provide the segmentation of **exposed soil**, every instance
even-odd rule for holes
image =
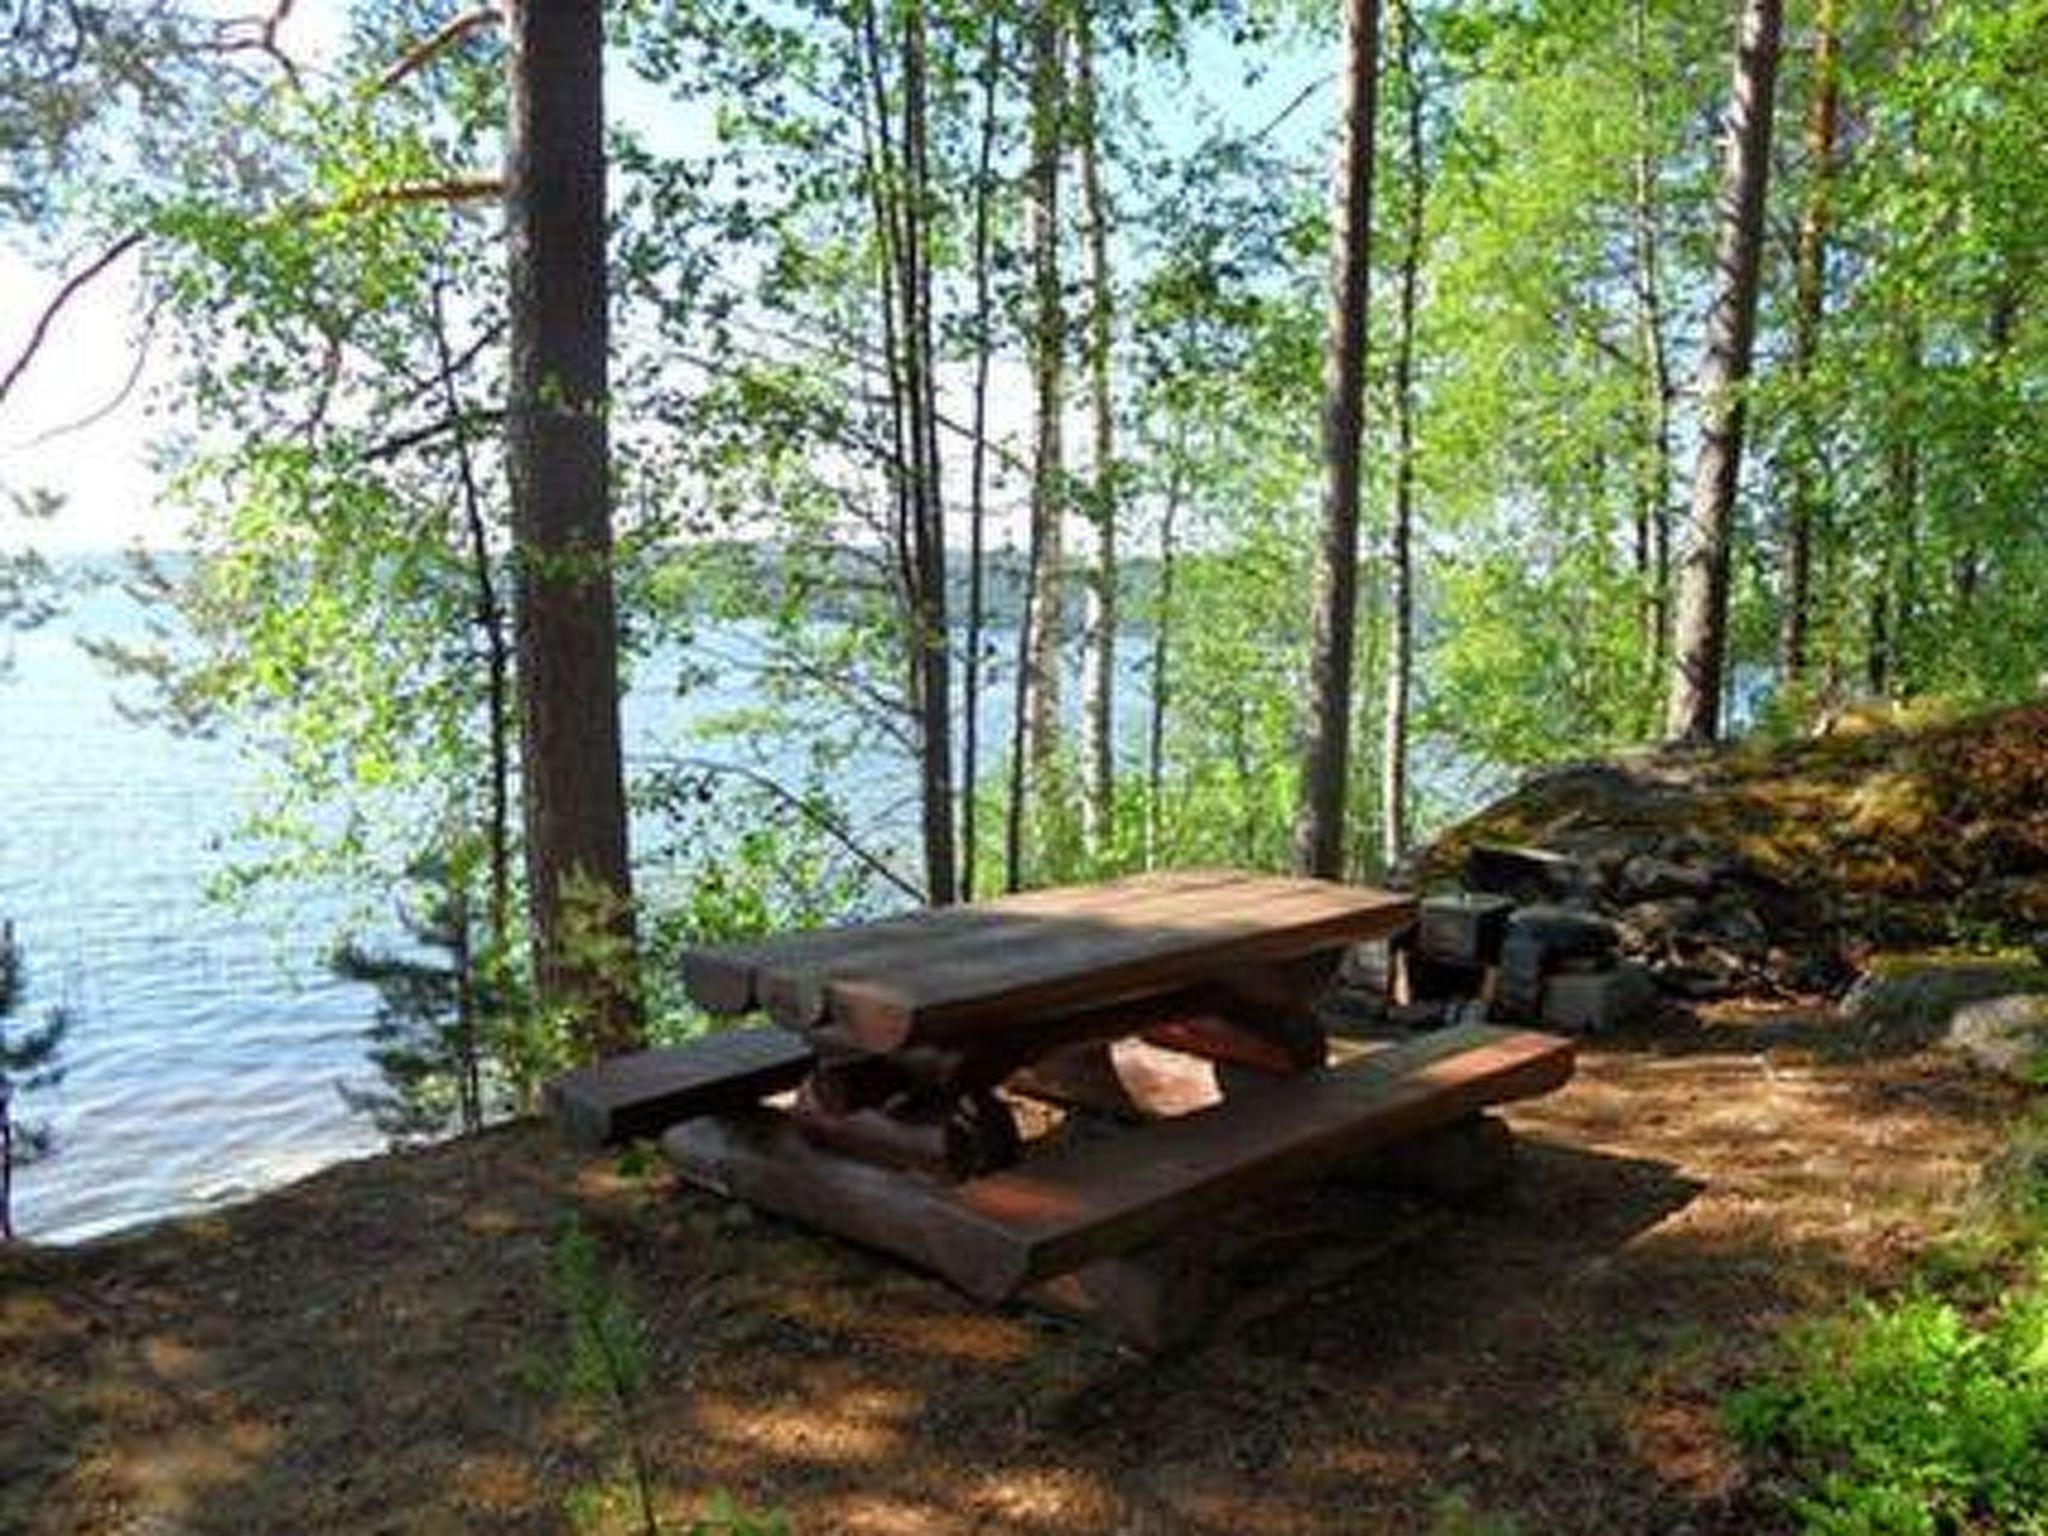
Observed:
[[[1788,1317],[1890,1282],[1953,1222],[2017,1098],[1896,1037],[1847,1027],[1837,1014],[1723,1009],[1677,1033],[1590,1049],[1569,1089],[1511,1114],[1523,1148],[1515,1189],[1499,1209],[1458,1212],[1329,1187],[1261,1212],[1267,1246],[1237,1279],[1233,1312],[1194,1347],[1157,1361],[1129,1356],[1087,1329],[1020,1312],[991,1313],[892,1263],[568,1151],[544,1126],[523,1125],[462,1145],[342,1166],[248,1206],[85,1249],[0,1255],[0,1530],[36,1533],[547,1531],[566,1528],[571,1495],[613,1475],[617,1441],[553,1384],[565,1327],[549,1282],[552,1236],[577,1211],[627,1275],[650,1333],[653,1378],[642,1421],[666,1515],[681,1529],[714,1487],[787,1512],[796,1532],[1426,1532],[1448,1498],[1532,1532],[1747,1532],[1771,1527],[1719,1423],[1718,1404]]]

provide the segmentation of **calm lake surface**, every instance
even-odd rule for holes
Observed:
[[[322,961],[339,928],[359,910],[343,892],[261,889],[247,911],[209,901],[206,890],[228,864],[230,834],[257,794],[257,770],[229,741],[188,738],[122,715],[114,701],[123,686],[78,646],[79,636],[142,639],[143,614],[118,587],[98,587],[75,599],[61,617],[38,629],[0,635],[12,671],[0,679],[0,811],[0,916],[13,918],[29,971],[18,1026],[60,1007],[74,1019],[63,1050],[64,1081],[19,1098],[20,1116],[53,1131],[56,1155],[17,1172],[14,1210],[21,1233],[38,1241],[67,1242],[253,1195],[342,1159],[381,1151],[383,1137],[344,1102],[337,1085],[373,1086],[364,1039],[378,1000],[370,987],[333,978]],[[700,689],[686,705],[674,695],[672,669],[650,664],[624,704],[628,756],[678,751],[692,717],[744,704],[732,683]],[[706,636],[704,649],[730,657],[750,649],[737,631]],[[877,792],[909,781],[880,763],[858,777]],[[990,696],[983,731],[998,742],[1005,694]],[[707,754],[728,761],[741,756],[728,742]],[[649,891],[661,886],[659,869],[646,872]],[[1143,695],[1133,685],[1129,724]]]

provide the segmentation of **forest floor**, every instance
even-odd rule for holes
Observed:
[[[567,1326],[554,1263],[566,1223],[580,1218],[644,1319],[649,1360],[637,1434],[668,1531],[687,1530],[717,1489],[785,1514],[796,1533],[1075,1532],[1729,1533],[1773,1530],[1772,1491],[1729,1439],[1721,1407],[1768,1362],[1788,1322],[1906,1282],[1971,1216],[2030,1090],[1975,1075],[1933,1044],[1941,1022],[1910,1009],[1846,1010],[1815,996],[1799,1001],[1722,1000],[1587,1044],[1568,1088],[1507,1114],[1520,1140],[1517,1178],[1497,1209],[1451,1210],[1330,1185],[1263,1207],[1227,1313],[1190,1348],[1148,1361],[1073,1323],[978,1307],[902,1266],[678,1188],[660,1167],[577,1155],[542,1124],[517,1124],[466,1142],[343,1165],[241,1207],[72,1250],[0,1250],[0,1534],[506,1532],[636,1528],[614,1500],[625,1444],[615,1420],[563,1387]],[[1972,938],[1971,896],[2025,925],[2047,919],[2048,711],[2033,709],[1918,733],[1880,731],[1763,754],[1648,760],[1543,780],[1463,831],[1562,843],[1577,834],[1629,884],[1630,858],[1706,860],[1766,920],[1785,907],[1831,952],[1874,971],[1877,948]]]
[[[1920,1037],[1853,1024],[1835,1011],[1720,1006],[1692,1022],[1587,1049],[1568,1089],[1512,1112],[1521,1166],[1500,1208],[1459,1213],[1328,1188],[1261,1212],[1267,1243],[1226,1317],[1195,1346],[1156,1361],[1125,1354],[1082,1326],[980,1307],[897,1265],[674,1187],[665,1173],[575,1155],[544,1126],[522,1123],[469,1142],[340,1166],[250,1204],[86,1248],[0,1254],[0,1531],[40,1533],[548,1531],[616,1478],[620,1438],[559,1386],[566,1328],[550,1265],[560,1228],[575,1214],[626,1278],[650,1338],[650,1381],[639,1424],[669,1529],[684,1530],[715,1488],[786,1513],[795,1532],[1745,1532],[1771,1528],[1765,1502],[1722,1428],[1720,1406],[1789,1319],[1892,1283],[1959,1221],[2021,1095],[1926,1051]]]

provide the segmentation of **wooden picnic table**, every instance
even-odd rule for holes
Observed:
[[[559,1118],[591,1142],[655,1133],[688,1180],[912,1259],[994,1299],[1164,1235],[1205,1211],[1327,1168],[1376,1145],[1469,1118],[1488,1105],[1557,1087],[1571,1072],[1571,1046],[1545,1035],[1468,1025],[1334,1067],[1316,1007],[1349,945],[1389,937],[1413,921],[1412,898],[1371,888],[1226,870],[1164,872],[685,953],[688,994],[711,1013],[767,1015],[769,1026],[603,1063],[557,1082],[551,1095]],[[1019,1093],[1155,1122],[1121,1134],[1041,1146],[1025,1137],[1013,1105]]]

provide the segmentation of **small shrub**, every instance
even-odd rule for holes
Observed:
[[[1730,1429],[1753,1451],[1773,1450],[1785,1458],[1795,1486],[1790,1506],[1807,1531],[1832,1536],[1915,1536],[1950,1531],[2048,1532],[2048,1292],[2035,1280],[1980,1322],[1945,1300],[1920,1291],[1888,1305],[1865,1303],[1847,1316],[1810,1325],[1792,1338],[1787,1370],[1778,1378],[1737,1394],[1727,1410]]]

